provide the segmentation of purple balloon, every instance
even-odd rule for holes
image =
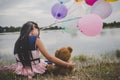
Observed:
[[[62,5],[64,4],[56,3],[58,4],[55,4],[52,8],[51,12],[53,17],[57,19],[61,19],[65,17],[66,17],[68,11],[66,7],[67,6]]]
[[[96,2],[92,7],[90,13],[99,15],[102,19],[107,19],[105,18],[109,17],[112,12],[112,6],[110,5],[111,4],[103,0],[98,0],[100,1],[96,1]]]

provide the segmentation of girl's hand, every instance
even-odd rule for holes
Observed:
[[[69,68],[73,69],[75,65],[74,61],[73,63],[71,60],[67,66]]]

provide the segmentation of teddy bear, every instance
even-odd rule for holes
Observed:
[[[48,72],[53,72],[55,74],[67,75],[67,74],[71,73],[73,69],[65,67],[59,66],[61,65],[49,63],[47,66],[47,72],[50,73]],[[55,51],[55,57],[56,57],[64,61],[69,62],[71,55],[71,54],[73,50],[71,47],[62,47],[64,48],[60,48],[60,49]],[[49,62],[48,60],[47,64]]]
[[[67,46],[69,47],[65,47],[58,49],[60,50],[56,50],[55,54],[55,58],[56,57],[64,61],[69,62],[71,55],[72,51],[73,51],[72,47]],[[54,73],[59,74],[65,75],[71,73],[73,69],[65,67],[60,66],[56,64],[55,63],[55,68]]]

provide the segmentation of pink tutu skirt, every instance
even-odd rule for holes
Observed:
[[[14,69],[15,69],[15,73],[18,75],[28,76],[32,76],[31,77],[38,73],[40,74],[44,74],[47,69],[46,68],[47,64],[44,60],[40,59],[40,63],[35,63],[37,64],[32,63],[32,71],[30,67],[26,67],[24,68],[22,64],[21,63],[21,62],[16,63],[14,66],[11,67]]]
[[[46,62],[42,59],[41,58],[39,63],[39,61],[36,61],[32,62],[34,61],[31,62],[32,66],[31,65],[32,69],[29,67],[23,67],[22,63],[20,62],[18,62],[9,66],[6,66],[0,67],[0,70],[14,70],[14,73],[18,75],[28,76],[29,77],[30,76],[31,77],[35,75],[36,74],[44,74],[47,69],[46,66],[47,66],[47,62]],[[32,51],[33,55],[34,60],[35,59],[39,58],[39,52],[35,50],[36,51]],[[15,56],[18,61],[19,59],[17,55],[16,54]]]

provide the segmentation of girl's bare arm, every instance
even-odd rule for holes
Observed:
[[[75,64],[66,62],[62,60],[60,60],[60,59],[50,55],[51,54],[47,51],[42,42],[39,38],[37,38],[36,43],[36,45],[44,56],[50,61],[56,64],[67,67],[74,67]]]

